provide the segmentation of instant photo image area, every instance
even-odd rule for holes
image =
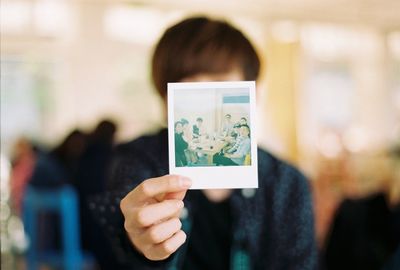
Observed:
[[[248,88],[238,88],[236,89],[198,89],[186,91],[183,89],[175,92],[174,99],[174,124],[175,146],[175,167],[224,166],[247,166],[251,165],[251,149],[250,100]]]

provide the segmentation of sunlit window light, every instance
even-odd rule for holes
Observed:
[[[326,132],[328,133],[323,134],[318,140],[317,144],[317,148],[322,155],[327,158],[332,159],[336,158],[340,155],[342,151],[342,147],[340,139],[338,135],[334,133]]]
[[[397,89],[396,90],[393,95],[393,100],[396,108],[399,114],[400,117],[400,87]]]
[[[271,29],[272,36],[278,41],[285,43],[289,43],[296,42],[298,39],[298,33],[299,29],[295,23],[291,21],[286,20],[284,21],[279,21],[272,24]]]
[[[394,58],[400,61],[400,32],[393,32],[388,35],[388,46],[390,51]]]
[[[348,58],[359,57],[363,55],[373,54],[383,49],[382,46],[383,45],[378,35],[372,31],[365,29],[351,28],[343,26],[328,25],[322,24],[307,24],[302,27],[301,32],[301,39],[305,51],[319,59],[329,61],[344,58]]]
[[[0,17],[1,33],[18,33],[26,30],[30,20],[30,3],[25,1],[2,1],[0,11]]]
[[[166,13],[152,9],[140,8],[133,8],[124,6],[115,6],[108,9],[104,17],[104,30],[106,35],[116,40],[144,44],[153,44],[160,36],[166,25],[182,16],[181,12]]]
[[[351,152],[356,153],[360,152],[366,149],[368,145],[368,135],[366,131],[363,128],[354,126],[350,128],[344,133],[343,139],[343,143],[345,147],[345,148]]]
[[[70,5],[63,1],[44,0],[36,1],[33,12],[34,16],[34,22],[35,28],[40,35],[51,36],[60,36],[68,34],[72,27],[73,23],[71,10]]]

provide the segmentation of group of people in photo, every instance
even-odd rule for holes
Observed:
[[[250,151],[251,147],[250,130],[246,117],[241,117],[239,121],[233,123],[231,114],[225,114],[223,122],[218,132],[209,133],[202,117],[197,117],[195,124],[191,125],[189,121],[183,118],[175,122],[174,126],[175,130],[175,163],[176,167],[209,165],[210,166],[229,166],[250,165]],[[205,160],[213,161],[209,164]],[[211,155],[207,160],[207,155]]]

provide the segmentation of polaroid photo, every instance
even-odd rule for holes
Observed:
[[[168,83],[168,125],[169,147],[169,166],[170,174],[184,175],[192,179],[192,189],[243,188],[258,188],[258,182],[256,128],[255,81],[239,81],[237,82],[200,82]]]

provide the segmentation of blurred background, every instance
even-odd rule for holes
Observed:
[[[385,194],[387,210],[391,213],[396,210],[400,200],[400,2],[396,0],[282,0],[222,1],[200,0],[174,1],[150,0],[146,1],[124,0],[2,0],[0,9],[1,37],[1,237],[2,269],[26,269],[25,255],[31,240],[24,233],[21,210],[28,181],[36,183],[35,170],[48,156],[57,157],[65,167],[57,183],[49,181],[38,185],[59,185],[72,180],[67,175],[78,172],[83,160],[90,163],[99,152],[107,157],[114,145],[157,130],[166,124],[162,103],[150,80],[150,59],[153,47],[164,30],[172,24],[187,16],[203,14],[228,20],[246,33],[256,46],[263,62],[263,68],[258,87],[259,145],[280,157],[298,166],[308,177],[313,191],[317,240],[322,255],[328,249],[338,211],[347,200],[361,200],[376,194]],[[82,175],[71,181],[81,198],[104,188],[104,183],[89,182],[82,186],[78,178],[89,177]],[[108,164],[106,159],[95,164]],[[46,168],[55,169],[44,161]]]

